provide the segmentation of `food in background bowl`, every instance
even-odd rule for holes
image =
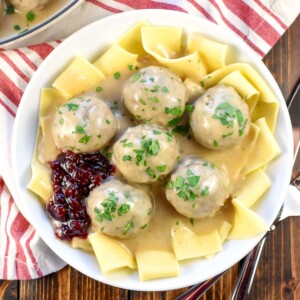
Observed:
[[[55,239],[48,220],[41,217],[42,211],[34,198],[23,204],[31,203],[39,208],[40,215],[34,215],[43,226],[42,236],[66,261],[83,272],[103,282],[122,287],[141,290],[159,290],[186,286],[214,275],[229,267],[254,246],[261,236],[252,237],[259,232],[266,230],[275,217],[282,202],[277,202],[283,195],[282,185],[277,186],[278,176],[288,182],[288,170],[282,158],[287,158],[287,148],[278,132],[286,132],[285,137],[289,138],[284,108],[279,115],[280,126],[276,128],[276,139],[284,153],[265,171],[261,170],[262,158],[267,163],[278,154],[279,149],[271,132],[275,127],[278,104],[277,100],[283,101],[273,80],[259,61],[252,58],[250,51],[232,37],[227,39],[227,35],[213,34],[213,25],[208,24],[207,30],[212,38],[229,44],[233,43],[239,50],[235,61],[251,61],[276,93],[275,97],[256,71],[247,64],[236,64],[220,65],[220,59],[209,60],[210,56],[202,54],[203,45],[215,45],[211,39],[201,39],[204,43],[198,52],[192,46],[191,40],[187,44],[192,53],[185,53],[171,49],[169,57],[161,57],[163,46],[156,47],[146,38],[139,42],[140,32],[155,36],[159,33],[169,29],[158,25],[179,25],[184,27],[186,36],[197,28],[201,28],[198,18],[170,12],[161,12],[161,16],[153,12],[145,12],[146,18],[155,22],[159,27],[141,26],[150,28],[134,28],[114,44],[93,64],[91,63],[98,55],[98,44],[87,33],[90,29],[79,32],[77,37],[62,44],[53,54],[56,64],[68,64],[57,80],[53,79],[63,70],[53,65],[49,70],[42,67],[39,79],[31,83],[39,90],[33,93],[37,97],[42,86],[48,86],[54,81],[56,89],[44,89],[41,98],[40,128],[49,138],[48,130],[51,111],[82,92],[93,92],[106,102],[115,115],[120,128],[111,146],[127,127],[136,126],[132,117],[126,110],[119,99],[122,92],[122,83],[137,72],[136,68],[152,65],[163,65],[179,76],[185,83],[193,81],[195,86],[200,86],[199,93],[212,87],[219,83],[232,86],[247,103],[251,116],[250,129],[242,143],[223,151],[213,151],[206,149],[195,142],[189,131],[188,116],[193,110],[193,99],[191,98],[182,117],[175,116],[168,128],[178,141],[182,151],[178,163],[187,156],[196,156],[213,163],[218,169],[226,171],[231,185],[238,188],[233,190],[231,197],[212,218],[187,218],[181,215],[165,200],[165,189],[161,184],[151,185],[149,190],[155,200],[155,210],[148,227],[132,239],[122,239],[112,238],[100,232],[89,233],[89,239],[101,267],[102,274],[95,264],[95,257],[74,249]],[[47,160],[45,155],[33,156],[33,165],[44,171],[38,178],[44,177],[48,181],[41,193],[47,202],[52,188],[49,179],[49,169],[43,168],[48,161],[53,161],[59,153],[58,148],[52,147],[52,158],[49,151]],[[76,58],[74,40],[78,43],[89,40],[89,46],[80,54],[89,59]],[[140,20],[140,15],[133,13],[115,16],[111,21],[122,20]],[[262,201],[254,209],[252,200],[256,200],[270,185],[269,175],[273,185]],[[91,86],[77,84],[83,71]],[[137,268],[142,280],[164,277],[168,278],[145,282],[138,282],[138,272],[128,270]],[[170,14],[176,16],[176,23],[167,23],[162,19]],[[23,138],[24,130],[17,124],[19,142],[26,143]],[[107,23],[103,20],[96,31],[103,34],[103,27],[107,28]],[[19,172],[28,172],[28,166],[24,169],[22,161],[18,161]],[[114,177],[126,182],[119,172],[112,169]],[[111,156],[111,147],[102,150],[109,160]],[[218,42],[218,49],[223,49],[228,46]],[[64,77],[74,84],[62,84]],[[226,237],[239,239],[227,241],[222,244]],[[180,29],[173,29],[181,39]],[[169,277],[179,273],[179,260],[181,275],[177,277]],[[205,66],[198,63],[200,54]],[[113,274],[102,275],[114,270],[118,271]],[[103,49],[112,41],[107,39]],[[26,96],[32,99],[33,90]],[[120,55],[123,59],[111,59]],[[40,145],[40,149],[51,149]],[[201,257],[192,261],[186,259]],[[186,26],[191,20],[196,22]],[[197,79],[198,72],[203,74]],[[193,35],[199,40],[199,34]],[[273,172],[280,167],[280,172]],[[203,51],[210,54],[214,51]],[[189,68],[183,68],[188,63]],[[29,219],[34,223],[36,219]],[[141,62],[139,56],[144,58]]]

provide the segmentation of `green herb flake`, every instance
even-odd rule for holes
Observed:
[[[92,137],[93,136],[86,135],[85,136],[81,138],[78,142],[83,144],[87,144],[90,140]]]
[[[26,15],[27,20],[30,22],[31,22],[35,19],[35,15],[33,11],[29,11]]]
[[[110,123],[111,123],[109,119],[106,119],[105,121],[108,126]]]
[[[186,111],[190,113],[192,113],[194,109],[194,106],[190,104],[186,104],[185,107],[185,111]]]
[[[192,187],[197,187],[199,183],[200,179],[200,176],[189,176],[191,177],[187,177],[187,180],[191,188]]]
[[[244,132],[246,126],[248,122],[248,120],[247,118],[244,122],[242,127],[239,131],[239,136],[242,136]]]
[[[173,130],[172,131],[173,133],[177,133],[183,136],[184,136],[188,135],[190,126],[188,123],[184,125],[179,125],[175,126]]]
[[[177,106],[172,108],[166,107],[165,106],[165,111],[164,109],[165,114],[170,114],[176,117],[180,116],[182,114],[182,110],[181,107]]]
[[[162,132],[158,130],[153,130],[153,134],[156,135],[160,135]]]
[[[166,165],[162,165],[155,168],[160,172],[164,172],[165,171],[167,166]]]
[[[209,189],[210,188],[206,187],[201,191],[200,195],[203,197],[210,195],[209,194]]]
[[[162,87],[162,92],[165,93],[169,93],[169,91],[167,87]]]
[[[59,120],[59,124],[62,125],[64,124],[64,119],[62,118],[60,119]]]
[[[150,177],[155,178],[156,178],[156,174],[154,170],[149,167],[146,169],[146,172]]]
[[[152,77],[150,78],[149,78],[151,82],[154,82],[154,78]]]
[[[114,101],[110,108],[114,110],[115,110],[119,109],[119,105],[117,100],[115,101]]]
[[[128,222],[124,228],[123,233],[123,234],[127,234],[131,228],[134,228],[134,223],[132,219],[129,221]]]
[[[213,146],[216,147],[220,146],[219,145],[217,141],[215,139],[213,142]]]
[[[194,225],[194,219],[192,218],[190,218],[190,222],[193,227]]]
[[[150,90],[150,92],[158,92],[160,87],[161,86],[154,86],[153,89]]]
[[[202,81],[199,83],[204,89],[205,86],[204,81]]]
[[[98,93],[104,90],[103,89],[101,86],[97,86],[99,87],[96,87],[96,92]]]
[[[133,65],[129,65],[127,66],[130,71],[132,71],[133,67]]]
[[[79,106],[79,104],[71,103],[67,103],[63,106],[67,106],[68,107],[68,111],[74,111],[78,110]]]
[[[140,74],[139,73],[135,73],[131,78],[131,83],[133,83],[137,81],[140,77]]]
[[[148,224],[144,224],[141,228],[142,230],[147,228]]]
[[[84,134],[86,134],[86,132],[83,126],[77,125],[75,127],[75,133]]]
[[[118,209],[118,216],[121,216],[126,213],[130,210],[130,205],[126,204],[122,204]]]
[[[15,9],[13,5],[8,5],[6,8],[6,14],[14,14],[15,13]]]
[[[147,104],[143,99],[139,99],[139,102],[143,105],[147,105]]]
[[[168,122],[168,125],[171,126],[175,126],[179,124],[180,120],[177,116],[176,118],[173,119]]]
[[[115,80],[118,80],[120,78],[121,74],[119,72],[115,72],[114,75],[113,75]]]
[[[129,155],[125,155],[122,157],[123,161],[132,161],[132,157]]]
[[[157,97],[152,97],[151,96],[150,101],[154,103],[158,103],[159,101]]]
[[[153,211],[152,207],[151,209],[150,207],[147,212],[147,215],[152,215]]]
[[[16,25],[13,26],[13,28],[17,31],[21,30],[21,27],[20,26],[16,24]]]
[[[135,145],[131,142],[129,143],[123,143],[123,147],[127,147],[131,148]]]

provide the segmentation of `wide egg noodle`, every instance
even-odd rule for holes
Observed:
[[[52,85],[52,86],[60,91],[69,97],[73,97],[77,95],[90,89],[105,78],[104,74],[100,71],[92,64],[84,58],[80,57],[76,57],[71,63],[55,80]]]
[[[118,72],[122,75],[121,71],[127,70],[134,70],[138,68],[138,64],[137,59],[139,55],[131,53],[127,51],[117,44],[113,44],[95,63],[94,61],[94,66],[99,70],[106,76],[110,76]]]
[[[265,118],[261,118],[255,122],[255,125],[260,128],[260,133],[256,142],[255,149],[249,156],[247,160],[247,163],[242,172],[245,175],[259,168],[263,167],[270,162],[279,155],[281,151],[275,139],[266,122]]]
[[[39,127],[38,131],[33,155],[31,163],[31,168],[32,172],[31,179],[28,185],[27,184],[27,188],[33,192],[46,203],[47,203],[51,196],[52,192],[52,186],[50,178],[50,170],[42,164],[39,161],[37,157],[38,140],[41,135],[41,130]]]
[[[46,88],[41,91],[41,95],[39,109],[39,126],[36,138],[36,142],[32,159],[31,164],[31,168],[32,172],[31,179],[27,187],[29,189],[40,197],[43,201],[47,203],[51,196],[52,192],[52,186],[50,178],[50,169],[45,166],[41,162],[38,158],[38,149],[39,143],[41,138],[45,136],[47,120],[47,116],[50,110],[56,107],[58,107],[66,101],[66,99],[59,91],[50,88]]]
[[[209,39],[204,37],[199,33],[191,33],[188,38],[188,44],[187,48],[189,53],[198,52],[203,59],[208,73],[212,72],[218,69],[225,67],[226,63],[226,58],[228,49],[228,45],[223,44]]]
[[[141,28],[149,26],[149,23],[145,21],[140,21],[124,34],[116,41],[117,44],[125,50],[131,53],[136,54],[141,58],[146,56],[147,55],[146,51],[145,51],[142,43]]]
[[[201,234],[196,234],[187,227],[180,222],[180,223],[172,226],[171,230],[172,244],[175,255],[178,261],[205,256],[218,252],[222,250],[222,245],[221,240],[217,229],[209,233]]]
[[[228,85],[234,88],[245,101],[247,104],[249,108],[250,115],[251,115],[255,108],[257,104],[260,94],[258,90],[246,79],[240,71],[234,71],[222,79],[219,83],[223,84]]]
[[[197,52],[194,52],[185,56],[177,58],[177,56],[180,50],[181,42],[181,28],[173,27],[160,27],[144,27],[141,29],[142,33],[142,38],[143,46],[147,53],[151,55],[163,66],[170,69],[179,76],[183,79],[190,77],[195,80],[199,80],[200,76],[207,73],[201,57]]]
[[[141,249],[137,249],[136,254],[136,259],[138,267],[139,277],[141,281],[143,281],[160,278],[170,277],[174,276],[178,276],[180,272],[178,262],[173,251],[166,249],[153,249],[147,250]]]
[[[269,87],[261,77],[249,64],[243,63],[235,63],[226,66],[223,68],[201,77],[200,80],[204,87],[207,89],[217,84],[225,77],[231,73],[236,71],[240,71],[247,80],[252,84],[254,88],[258,90],[260,94],[259,97],[258,102],[253,111],[252,116],[252,120],[253,122],[262,116],[264,116],[269,127],[272,133],[274,132],[277,120],[278,115],[279,105],[277,101],[275,96]]]
[[[105,274],[114,270],[127,267],[131,269],[136,269],[136,263],[134,257],[130,251],[122,243],[99,232],[96,232],[89,235],[88,238],[92,246],[100,267],[103,274]]]
[[[236,199],[248,208],[252,207],[270,187],[271,186],[271,182],[265,172],[260,169],[258,169],[246,176],[245,178],[232,195],[232,199]]]
[[[235,209],[235,213],[234,224],[232,229],[228,237],[229,240],[236,239],[244,239],[249,238],[268,231],[269,228],[264,220],[256,213],[252,210],[248,208],[241,202],[237,199],[232,199],[232,203]]]

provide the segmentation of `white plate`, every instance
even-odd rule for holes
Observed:
[[[124,271],[105,276],[101,272],[95,257],[80,250],[73,249],[65,243],[55,238],[51,223],[45,212],[44,207],[33,194],[29,192],[26,188],[31,176],[30,164],[32,156],[38,124],[38,111],[40,92],[43,87],[50,87],[55,78],[75,56],[80,55],[92,61],[96,58],[123,33],[139,21],[143,19],[155,25],[169,25],[182,27],[186,33],[191,32],[201,32],[215,40],[232,45],[236,50],[236,56],[234,61],[250,63],[262,76],[266,80],[276,96],[280,104],[278,123],[275,136],[283,153],[269,167],[267,172],[272,182],[272,186],[262,202],[257,208],[257,212],[271,225],[283,203],[291,174],[293,155],[292,131],[289,117],[284,99],[274,79],[266,67],[251,49],[241,40],[227,30],[199,17],[173,11],[159,10],[138,10],[114,15],[98,21],[80,30],[67,39],[52,52],[42,64],[33,77],[25,92],[18,110],[13,133],[12,156],[14,177],[20,197],[16,201],[20,206],[23,214],[34,226],[42,238],[56,254],[77,270],[101,282],[125,289],[154,291],[174,289],[188,286],[205,280],[214,276],[235,264],[249,252],[260,240],[261,236],[249,239],[225,242],[223,251],[215,256],[212,260],[194,260],[181,264],[181,275],[176,277],[140,282],[137,272],[128,273]]]
[[[51,15],[44,20],[34,26],[30,28],[26,31],[22,33],[15,32],[17,33],[9,35],[1,37],[0,38],[0,46],[3,47],[11,46],[16,44],[16,43],[27,39],[42,31],[51,26],[56,22],[63,18],[64,17],[84,1],[82,0],[69,0],[61,9],[57,11],[52,15]]]

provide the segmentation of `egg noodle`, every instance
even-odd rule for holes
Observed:
[[[52,117],[56,109],[70,99],[82,93],[92,91],[106,101],[119,104],[119,135],[129,126],[135,125],[121,106],[120,96],[123,82],[141,68],[150,65],[156,65],[166,67],[181,78],[185,82],[193,82],[203,91],[220,83],[231,86],[235,89],[248,105],[251,116],[251,123],[249,132],[239,144],[223,151],[211,151],[194,142],[190,137],[175,133],[181,149],[181,159],[187,156],[195,155],[213,163],[220,169],[225,171],[233,188],[230,198],[215,216],[196,219],[189,219],[177,213],[165,198],[164,188],[160,185],[151,189],[155,202],[155,212],[147,232],[142,232],[135,238],[126,240],[109,237],[99,232],[91,232],[88,238],[103,273],[115,271],[121,268],[138,269],[140,280],[147,280],[178,275],[180,270],[178,261],[197,258],[210,259],[222,250],[222,244],[227,240],[249,238],[269,230],[266,223],[252,208],[272,184],[265,172],[266,166],[281,153],[273,134],[277,119],[279,104],[271,90],[258,73],[248,64],[242,63],[226,64],[229,46],[209,39],[198,33],[192,33],[186,37],[181,28],[153,26],[142,20],[120,38],[93,63],[82,57],[76,57],[54,81],[51,88],[42,89],[39,114],[39,128],[32,163],[32,176],[28,188],[47,204],[52,194],[52,186],[47,162],[55,159],[59,152],[54,144],[51,131]],[[89,243],[74,237],[72,245],[89,250]],[[113,77],[117,72],[120,76],[119,80]],[[101,92],[96,88],[101,86]]]

